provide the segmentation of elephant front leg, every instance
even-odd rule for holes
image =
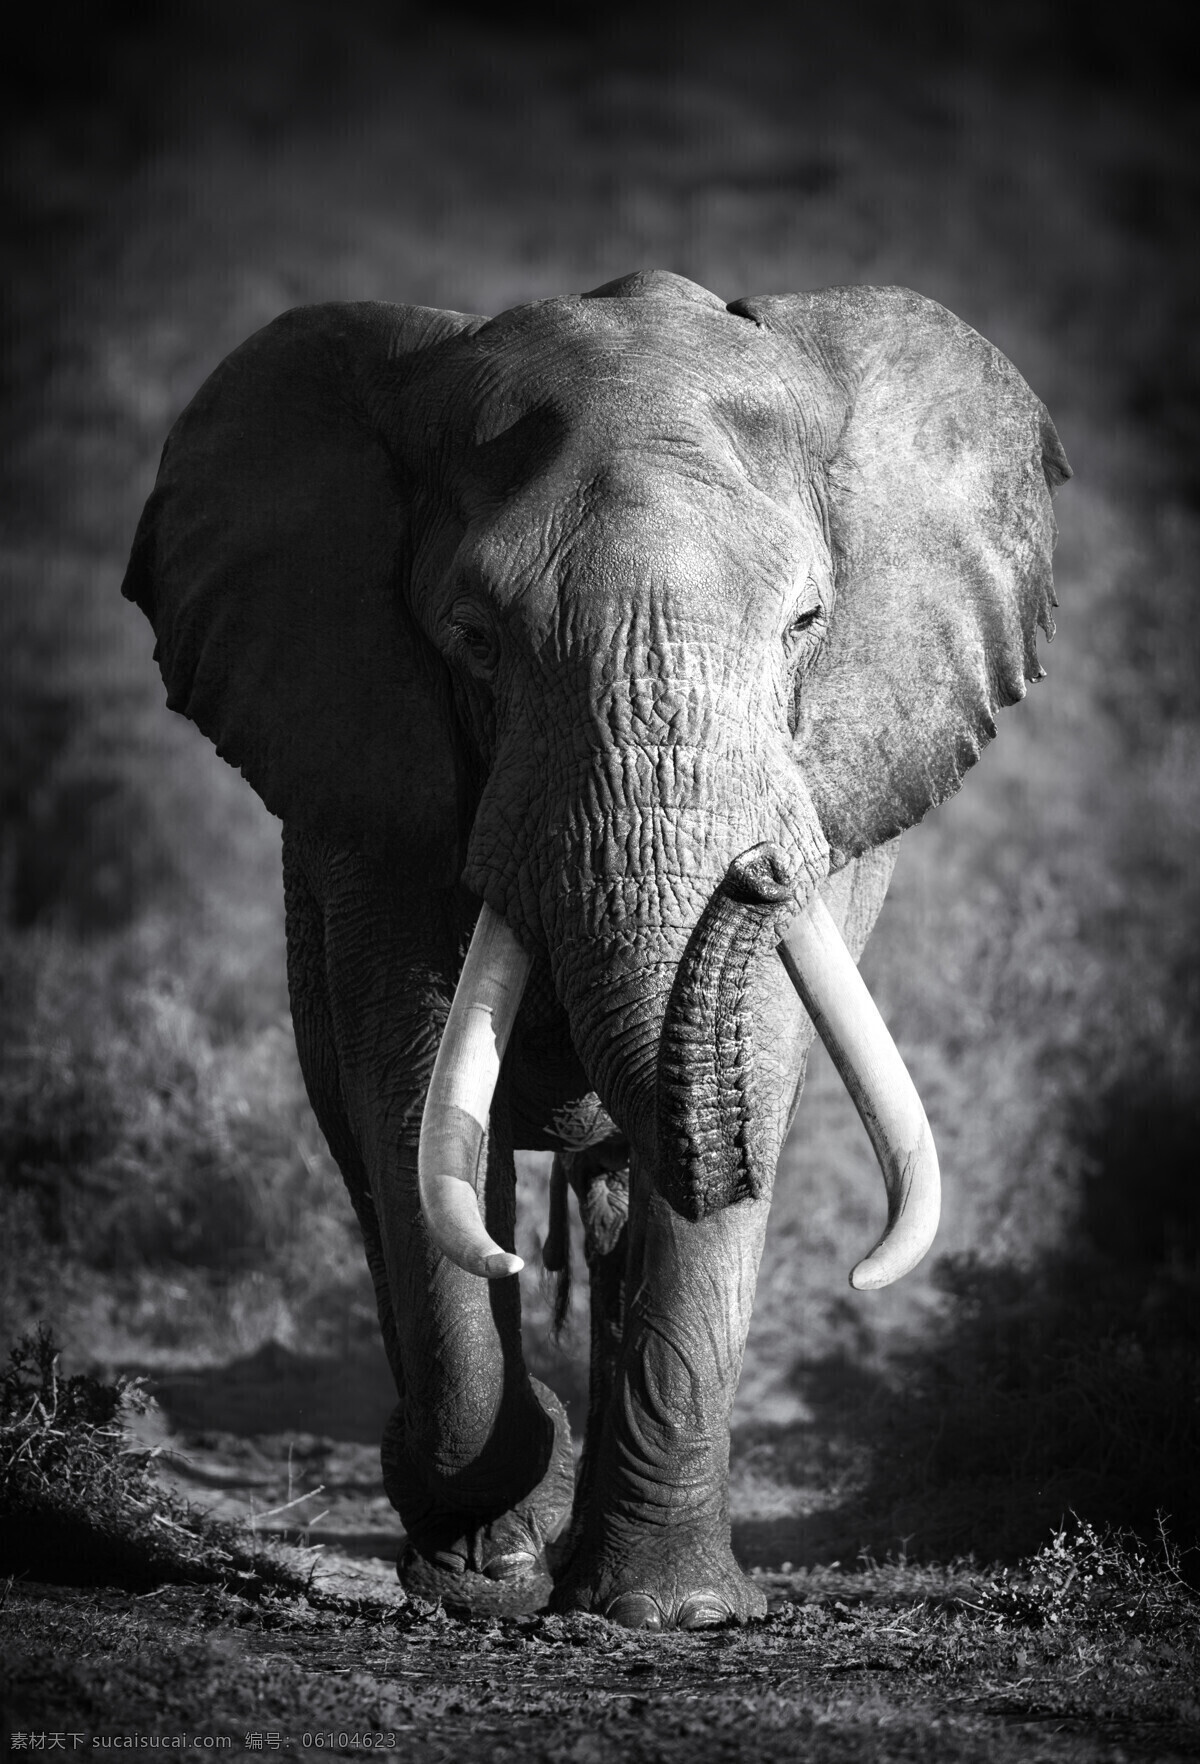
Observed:
[[[385,879],[362,859],[288,830],[284,845],[290,986],[297,1043],[311,1101],[347,1183],[361,1227],[398,1400],[383,1441],[384,1483],[410,1538],[402,1577],[421,1579],[421,1590],[486,1609],[536,1608],[549,1594],[544,1545],[566,1524],[574,1490],[567,1417],[551,1393],[530,1381],[521,1352],[517,1280],[484,1282],[449,1263],[430,1241],[421,1215],[417,1168],[422,1107],[453,985],[458,931],[448,906],[436,896],[397,902]],[[488,1144],[485,1197],[489,1228],[499,1241],[512,1246],[515,1175],[502,1095]]]
[[[382,1451],[384,1485],[405,1526],[408,1542],[398,1564],[401,1581],[410,1592],[496,1615],[514,1615],[544,1606],[552,1588],[545,1550],[570,1520],[574,1467],[568,1418],[554,1392],[528,1376],[520,1346],[519,1295],[516,1278],[486,1283],[450,1264],[427,1244],[421,1219],[413,1216],[405,1236],[418,1244],[430,1276],[425,1305],[413,1303],[415,1350],[406,1356],[400,1399],[385,1430]],[[513,1244],[513,1176],[511,1151],[494,1127],[489,1134],[484,1204],[489,1232],[507,1249]]]
[[[633,1628],[697,1628],[764,1615],[765,1599],[738,1567],[731,1551],[728,1500],[729,1422],[742,1362],[769,1205],[767,1198],[741,1200],[704,1220],[687,1222],[653,1189],[646,1195],[631,1247],[630,1299],[617,1378],[599,1450],[591,1499],[581,1519],[575,1550],[554,1595],[556,1609],[594,1611]],[[641,1269],[653,1270],[652,1278],[640,1279]]]

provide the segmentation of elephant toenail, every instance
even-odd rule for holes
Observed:
[[[512,1550],[492,1556],[483,1566],[483,1573],[492,1580],[514,1580],[526,1575],[533,1569],[536,1560],[531,1552],[519,1550]]]
[[[433,1560],[438,1566],[454,1574],[462,1574],[466,1568],[466,1562],[462,1555],[450,1550],[439,1550],[434,1553]]]
[[[659,1605],[648,1595],[637,1591],[616,1596],[608,1605],[605,1614],[610,1621],[632,1629],[659,1631],[663,1628],[663,1617]]]
[[[732,1612],[725,1602],[714,1594],[702,1593],[690,1596],[681,1603],[677,1617],[677,1627],[684,1630],[694,1630],[723,1625],[731,1620]]]

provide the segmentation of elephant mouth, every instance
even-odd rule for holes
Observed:
[[[887,1222],[878,1243],[850,1274],[856,1290],[878,1290],[912,1270],[934,1242],[940,1211],[940,1176],[931,1131],[913,1081],[828,909],[815,890],[804,910],[792,919],[775,948],[857,1108],[877,1156],[887,1196]],[[432,1241],[454,1264],[485,1279],[503,1278],[520,1271],[522,1259],[503,1248],[487,1232],[478,1205],[478,1182],[490,1107],[501,1064],[532,964],[506,920],[483,905],[448,1018],[427,1096],[418,1151],[421,1206]],[[745,967],[776,938],[780,904],[792,892],[769,847],[757,847],[732,865],[676,983],[688,1039],[711,1045],[715,1062],[728,1025],[721,1020],[722,998],[736,997],[736,984],[705,985],[706,980]],[[736,1125],[718,1120],[715,1134],[697,1129],[698,1116],[685,1095],[671,1119],[684,1121],[689,1142],[679,1166],[695,1175],[697,1194],[679,1208],[694,1215],[750,1192],[737,1175],[746,1173]],[[665,1090],[692,1082],[668,1058],[664,1063]]]

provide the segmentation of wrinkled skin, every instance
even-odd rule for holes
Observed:
[[[414,1588],[500,1611],[552,1601],[648,1628],[746,1620],[763,1607],[729,1550],[728,1436],[778,1155],[795,1108],[813,1030],[773,950],[785,927],[819,888],[856,958],[885,896],[898,834],[953,788],[1036,667],[1034,624],[1049,628],[1050,486],[1067,471],[1047,416],[1003,358],[941,309],[898,290],[840,290],[733,306],[679,278],[653,274],[486,320],[400,307],[321,308],[286,316],[230,357],[179,422],[136,541],[126,588],[154,621],[171,705],[193,717],[283,819],[290,990],[304,1078],[359,1217],[399,1403],[384,1442],[385,1483],[411,1540],[401,1573]],[[449,1262],[428,1236],[417,1190],[417,1146],[430,1074],[480,900],[509,923],[535,961],[490,1114],[483,1206],[491,1236],[513,1248],[513,1149],[555,1149],[584,1216],[593,1310],[591,1406],[572,1524],[572,1462],[562,1411],[523,1366],[517,1280],[484,1281]]]

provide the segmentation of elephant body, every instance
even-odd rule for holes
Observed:
[[[890,878],[898,835],[953,789],[1037,667],[1034,626],[1050,627],[1051,489],[1068,471],[1048,417],[1003,356],[942,309],[903,290],[849,289],[726,304],[683,278],[652,272],[494,319],[378,305],[302,309],[269,325],[216,371],[175,428],[135,543],[125,590],[152,618],[170,705],[195,719],[283,821],[290,997],[305,1083],[361,1223],[399,1403],[383,1443],[385,1483],[410,1539],[401,1578],[484,1610],[553,1602],[639,1626],[703,1626],[762,1609],[730,1553],[726,1486],[729,1428],[776,1165],[817,1024],[874,1134],[889,1189],[889,1228],[861,1285],[892,1278],[924,1252],[937,1211],[911,1199],[922,1157],[892,1143],[897,1103],[838,1011]],[[515,1267],[513,1151],[550,1148],[583,1213],[592,1296],[592,1390],[578,1487],[561,1407],[524,1369]],[[833,925],[831,980],[812,953],[816,925]]]

